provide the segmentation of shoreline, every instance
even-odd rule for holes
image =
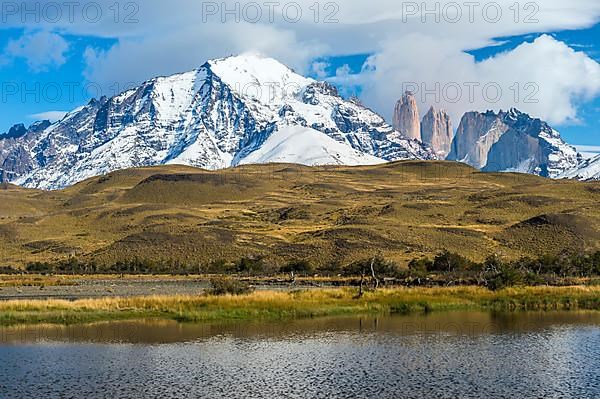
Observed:
[[[492,291],[479,287],[424,288],[387,288],[365,293],[362,298],[357,298],[358,290],[353,288],[335,288],[286,291],[264,290],[241,296],[175,295],[81,299],[73,301],[63,300],[13,300],[0,302],[0,325],[6,326],[24,324],[79,324],[102,321],[144,319],[159,319],[196,323],[235,320],[273,321],[331,316],[381,314],[406,314],[462,310],[509,311],[600,310],[600,286],[573,286],[569,287],[532,287],[510,288],[497,291]]]
[[[196,296],[204,294],[211,286],[211,280],[215,278],[231,279],[251,286],[258,291],[281,291],[337,289],[341,288],[358,289],[360,277],[337,277],[297,276],[293,282],[289,275],[278,275],[266,277],[214,274],[180,275],[125,274],[121,275],[113,274],[65,275],[16,274],[14,275],[0,275],[0,302],[11,300],[64,300],[73,301],[85,299],[121,298],[156,296]],[[448,286],[455,287],[480,287],[471,282],[445,278],[442,274],[421,281],[385,278],[381,288],[440,288]],[[593,286],[600,286],[600,280],[592,278],[565,278],[550,287]],[[537,287],[546,287],[546,285],[537,285]]]

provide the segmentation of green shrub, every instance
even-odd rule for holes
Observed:
[[[265,272],[265,266],[262,258],[258,257],[259,258],[254,258],[244,257],[238,261],[236,265],[237,271],[241,273],[252,274],[259,274]]]
[[[342,263],[339,259],[335,259],[333,260],[328,262],[318,267],[316,271],[321,274],[328,276],[337,275],[342,273],[344,268],[343,267]]]
[[[467,271],[475,268],[476,264],[464,257],[458,254],[450,252],[446,250],[441,253],[435,257],[430,269],[427,271],[448,272]]]
[[[10,266],[0,266],[0,274],[7,275],[19,274],[23,272]]]
[[[371,264],[373,264],[373,268],[377,277],[392,277],[397,275],[399,271],[398,266],[393,262],[387,260],[380,256],[355,262],[343,268],[342,273],[347,276],[371,275]]]
[[[411,272],[420,272],[418,273],[426,272],[433,269],[434,262],[428,258],[424,257],[419,259],[416,258],[410,261],[408,265]]]
[[[251,293],[255,290],[247,283],[238,280],[227,278],[215,278],[210,280],[211,288],[207,292],[211,295],[219,296],[226,295],[243,295]]]
[[[592,272],[592,274],[596,276],[600,276],[600,251],[598,251],[591,256]]]
[[[487,286],[492,290],[498,290],[509,287],[519,286],[524,284],[525,280],[525,276],[522,271],[518,270],[511,264],[505,264],[501,263],[499,267],[497,272],[489,276],[487,280]]]
[[[208,265],[207,269],[206,269],[208,273],[217,274],[229,273],[233,273],[237,272],[237,265],[232,262],[228,262],[222,258],[217,260],[211,261]]]
[[[45,262],[33,262],[28,264],[27,263],[26,270],[28,273],[51,273],[55,270],[54,266],[49,263]]]
[[[299,274],[311,274],[314,270],[312,266],[309,261],[305,260],[292,260],[285,265],[281,267],[280,271],[283,273],[291,273],[293,272]]]

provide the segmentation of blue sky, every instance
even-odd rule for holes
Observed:
[[[90,46],[97,48],[110,48],[117,40],[80,36],[68,36],[64,37],[69,43],[69,48],[66,54],[66,62],[59,66],[48,66],[38,70],[32,70],[25,57],[15,57],[0,63],[0,82],[2,82],[0,99],[2,103],[0,115],[0,132],[5,131],[16,123],[30,124],[37,119],[34,115],[55,111],[69,111],[87,102],[99,92],[94,84],[89,84],[83,73],[86,66],[83,55],[86,48]],[[23,29],[0,30],[0,42],[5,47],[10,41],[18,40],[24,33]]]
[[[239,27],[240,33],[233,32],[231,37],[220,31],[221,26],[198,26],[196,20],[185,26],[185,9],[180,18],[181,32],[172,33],[175,25],[151,20],[145,26],[141,23],[127,30],[113,27],[60,27],[16,26],[0,30],[0,45],[4,50],[0,58],[1,105],[0,118],[0,133],[16,123],[30,124],[42,114],[73,109],[101,94],[114,95],[135,80],[139,82],[152,76],[178,72],[198,66],[207,58],[227,55],[254,49],[273,56],[311,76],[335,82],[344,96],[364,96],[364,102],[388,118],[395,99],[402,95],[400,87],[395,87],[390,78],[419,75],[419,64],[416,69],[409,64],[381,73],[364,73],[363,66],[370,56],[377,55],[377,70],[384,70],[383,65],[393,64],[388,51],[407,45],[402,41],[416,33],[415,54],[419,54],[421,40],[426,44],[429,36],[440,43],[455,34],[457,43],[478,63],[505,53],[516,57],[523,43],[533,41],[542,34],[549,34],[555,39],[548,44],[562,43],[596,61],[600,62],[600,12],[594,7],[595,14],[586,19],[584,9],[560,22],[540,23],[538,30],[528,27],[485,27],[479,37],[467,38],[459,33],[448,33],[438,26],[434,27],[438,34],[423,33],[422,26],[394,25],[395,32],[378,22],[379,33],[369,26],[363,29],[374,37],[362,40],[366,35],[353,25],[353,9],[341,15],[348,19],[348,25],[358,36],[346,38],[346,25],[334,26],[342,33],[337,36],[329,33],[332,27],[279,26]],[[600,89],[586,87],[587,76],[579,75],[586,68],[563,72],[582,86],[572,90],[562,87],[548,91],[558,98],[544,98],[545,105],[535,108],[548,115],[553,125],[570,143],[600,147]],[[54,51],[40,57],[35,50],[47,39]],[[560,64],[554,59],[537,59],[531,69]],[[552,114],[552,101],[566,109],[561,115]],[[502,36],[493,32],[518,32],[525,30],[526,34]],[[568,107],[576,107],[576,121],[568,111]],[[211,38],[215,31],[219,32],[217,41],[197,39]],[[447,52],[449,59],[461,59],[459,54]],[[42,32],[49,37],[37,37],[37,43],[30,38]],[[518,72],[516,67],[505,71],[507,75]],[[155,10],[144,10],[161,15],[158,4]],[[553,29],[554,25],[569,27],[573,29]],[[469,110],[456,108],[456,115]],[[540,84],[553,84],[540,78]],[[483,111],[484,105],[472,105]],[[313,66],[321,64],[318,73]],[[382,16],[390,13],[382,8]],[[362,16],[366,10],[355,13]],[[454,32],[454,25],[447,32]],[[155,48],[147,43],[156,43]]]

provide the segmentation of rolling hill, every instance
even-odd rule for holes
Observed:
[[[200,265],[222,260],[234,261],[246,256],[264,256],[266,262],[275,266],[292,259],[308,259],[316,265],[355,260],[379,254],[403,264],[413,258],[447,249],[479,261],[494,252],[508,258],[567,251],[600,249],[600,184],[552,180],[531,175],[504,173],[482,173],[464,164],[432,161],[402,161],[381,165],[352,167],[344,166],[309,167],[285,164],[253,165],[214,171],[172,165],[124,170],[92,178],[61,191],[43,191],[6,185],[0,190],[0,265],[22,266],[31,261],[53,261],[73,256],[107,265],[125,259],[171,260]]]

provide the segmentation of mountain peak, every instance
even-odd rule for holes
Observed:
[[[397,103],[395,107],[393,121],[393,125],[395,129],[409,139],[415,139],[421,142],[421,132],[420,117],[416,99],[413,93],[409,91],[406,91]]]
[[[105,101],[94,101],[73,111],[39,135],[28,134],[5,145],[0,153],[0,169],[8,171],[12,181],[22,186],[49,189],[62,188],[90,177],[128,168],[169,164],[182,164],[208,169],[222,169],[250,162],[296,162],[309,165],[330,164],[360,164],[407,159],[436,159],[435,153],[422,144],[405,138],[388,125],[382,117],[369,109],[340,97],[333,86],[304,77],[274,59],[252,53],[209,61],[197,70],[164,77],[156,77]]]
[[[213,65],[226,63],[227,64],[234,64],[238,65],[247,64],[247,65],[254,64],[273,63],[289,69],[286,65],[275,59],[271,57],[269,57],[257,52],[247,52],[241,54],[218,58],[207,61],[208,64]]]
[[[264,103],[274,103],[279,106],[286,97],[298,95],[306,86],[316,81],[297,74],[290,68],[275,59],[250,53],[213,60],[207,63],[210,70],[233,89],[236,93],[244,97],[251,97]]]
[[[511,107],[505,112],[502,110],[497,114],[500,118],[509,120],[516,121],[520,119],[534,119],[536,118],[532,118],[526,113],[525,113],[514,107]]]
[[[17,124],[11,127],[8,132],[4,133],[5,134],[0,134],[0,140],[5,139],[14,139],[19,138],[23,136],[27,133],[27,128],[21,123],[22,124]]]
[[[43,121],[39,121],[32,123],[28,129],[28,130],[37,133],[42,131],[49,127],[52,123],[48,120],[41,120]]]
[[[442,160],[450,153],[454,132],[450,118],[446,111],[443,108],[438,110],[432,105],[427,113],[423,118],[421,125],[421,137],[423,142],[431,147]]]
[[[268,82],[272,79],[279,79],[282,77],[293,77],[308,81],[313,81],[299,75],[286,65],[273,58],[264,56],[254,53],[248,53],[240,55],[211,60],[204,64],[209,66],[211,70],[222,78],[226,75],[231,75],[235,74],[236,79],[248,75],[258,78],[260,82]]]
[[[575,148],[564,142],[559,133],[554,130],[545,122],[539,119],[531,117],[515,108],[511,108],[507,111],[479,113],[467,113],[462,119],[452,146],[452,151],[447,159],[461,161],[479,169],[492,172],[498,171],[528,173],[554,178],[577,165],[580,157]]]

